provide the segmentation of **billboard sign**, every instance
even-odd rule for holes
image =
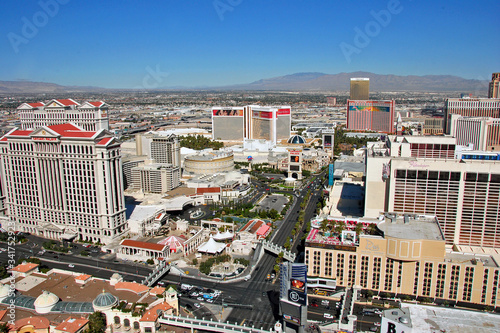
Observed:
[[[323,146],[326,148],[326,147],[330,148],[332,145],[332,135],[325,135],[324,138]]]
[[[291,111],[290,113],[290,109],[278,109],[277,114],[278,115],[290,115]]]
[[[290,287],[288,293],[288,299],[294,303],[306,305],[307,303],[307,266],[304,264],[292,264],[291,266]]]
[[[300,325],[300,319],[296,317],[287,314],[283,314],[283,319],[288,322],[298,325]]]
[[[213,116],[223,116],[225,117],[230,116],[243,117],[243,110],[241,109],[213,109]]]

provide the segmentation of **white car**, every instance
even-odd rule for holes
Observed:
[[[69,264],[68,267],[73,268],[75,267],[74,264]]]
[[[207,299],[206,302],[211,303],[215,302],[214,301],[213,299]]]
[[[334,317],[332,314],[328,313],[324,313],[324,318],[331,319],[335,318]]]
[[[202,306],[198,303],[194,303],[194,305],[196,308],[200,308]]]
[[[322,300],[321,303],[323,305],[329,305],[329,301],[327,300]]]

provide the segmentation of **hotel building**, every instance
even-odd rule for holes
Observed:
[[[491,82],[489,84],[489,89],[488,98],[500,98],[500,73],[493,73]]]
[[[2,190],[5,195],[5,205],[8,217],[16,223],[16,230],[32,233],[46,238],[61,239],[71,239],[76,238],[96,242],[107,243],[121,236],[127,229],[123,191],[120,143],[111,133],[105,130],[93,131],[86,131],[72,124],[63,124],[41,127],[34,130],[14,129],[0,139],[0,169]]]
[[[17,108],[21,124],[21,129],[34,129],[42,126],[46,126],[69,123],[75,124],[86,131],[98,131],[102,129],[109,129],[109,124],[108,105],[102,101],[91,101],[81,104],[71,99],[55,99],[45,104],[41,102],[35,103],[24,103]]]
[[[305,248],[305,262],[308,268],[308,278],[316,277],[335,280],[337,286],[348,287],[359,285],[364,289],[394,294],[433,299],[439,299],[455,302],[475,303],[493,307],[498,306],[500,268],[491,254],[465,254],[447,249],[444,235],[435,216],[413,214],[401,216],[387,213],[379,218],[376,235],[361,234],[359,239],[341,240],[317,229],[312,229],[306,239]]]
[[[242,141],[245,139],[261,139],[271,141],[275,144],[280,140],[287,139],[290,137],[291,122],[291,110],[290,106],[267,107],[263,107],[256,105],[251,105],[243,107],[214,107],[212,110],[212,137],[214,140],[233,141]]]
[[[451,115],[451,128],[453,128],[452,134],[456,139],[457,145],[466,146],[472,145],[471,149],[483,151],[496,151],[500,150],[500,118],[480,117],[464,117],[457,115]]]
[[[500,99],[498,98],[493,99],[479,98],[450,98],[445,100],[444,111],[444,130],[446,134],[450,134],[454,133],[454,129],[452,128],[451,115],[456,114],[465,117],[485,117],[500,118]]]
[[[380,211],[387,211],[402,214],[414,214],[436,215],[447,244],[459,246],[494,248],[500,248],[500,210],[500,162],[493,160],[455,159],[449,156],[454,153],[454,146],[447,141],[454,138],[434,137],[434,143],[419,143],[414,149],[410,149],[412,143],[402,142],[400,138],[390,136],[386,153],[382,154],[367,153],[366,164],[366,180],[365,217],[377,217]],[[404,140],[417,140],[418,138],[405,137]]]
[[[369,78],[351,78],[350,81],[350,100],[368,100],[369,98]]]
[[[347,100],[347,129],[352,130],[359,130],[363,131],[368,130],[389,133],[394,133],[395,129],[394,126],[394,121],[395,100],[388,101],[362,100]]]
[[[144,155],[151,159],[156,163],[171,164],[180,168],[181,164],[180,145],[177,135],[173,134],[169,134],[165,136],[151,133],[144,135],[136,135],[136,149],[137,155]]]
[[[169,164],[162,164],[157,163],[153,164],[148,164],[136,166],[131,169],[133,187],[142,189],[145,192],[162,194],[171,190],[179,186],[180,184],[180,167]]]

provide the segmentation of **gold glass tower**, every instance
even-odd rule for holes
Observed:
[[[351,78],[350,81],[350,100],[368,100],[369,98],[369,78]]]

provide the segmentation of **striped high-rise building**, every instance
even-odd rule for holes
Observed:
[[[291,110],[290,106],[263,107],[256,105],[250,105],[242,107],[216,107],[212,108],[212,136],[214,140],[233,141],[242,141],[245,139],[262,139],[275,143],[280,140],[287,139],[290,137],[291,123]]]
[[[456,115],[452,115],[451,119],[453,131],[452,134],[456,139],[457,145],[466,146],[470,146],[472,143],[472,149],[482,151],[496,151],[500,150],[500,118],[480,117],[463,117]]]
[[[444,130],[446,134],[452,134],[453,131],[451,119],[451,115],[456,114],[465,117],[485,117],[500,118],[500,98],[493,99],[479,98],[450,98],[445,100],[444,111]]]
[[[381,155],[367,154],[366,164],[365,217],[377,217],[381,211],[394,212],[400,214],[414,214],[435,215],[443,232],[446,243],[451,245],[488,248],[500,248],[500,173],[500,162],[493,160],[456,159],[434,154],[441,152],[446,154],[446,150],[435,150],[438,145],[453,152],[454,145],[450,145],[445,141],[453,139],[449,137],[436,138],[434,143],[422,143],[423,147],[433,147],[434,152],[426,158],[416,156],[408,144],[393,142],[401,138],[391,137],[387,153]],[[441,145],[437,139],[444,140]]]
[[[358,130],[363,131],[368,130],[387,133],[394,133],[395,130],[394,125],[395,100],[389,100],[379,101],[373,100],[347,100],[347,129],[352,130]]]
[[[500,73],[493,73],[491,82],[489,84],[489,90],[488,97],[491,98],[500,98]]]
[[[86,131],[74,124],[61,124],[26,130],[14,129],[0,139],[0,169],[2,192],[5,197],[6,214],[15,224],[17,230],[32,233],[46,238],[71,240],[77,238],[94,242],[107,243],[122,236],[127,230],[123,189],[120,143],[108,130]]]
[[[109,129],[109,124],[108,105],[102,101],[91,101],[80,104],[72,99],[54,99],[46,104],[42,102],[32,103],[24,103],[17,108],[21,124],[21,129],[34,129],[42,126],[46,126],[69,123],[75,124],[87,131],[97,131],[103,129]]]

